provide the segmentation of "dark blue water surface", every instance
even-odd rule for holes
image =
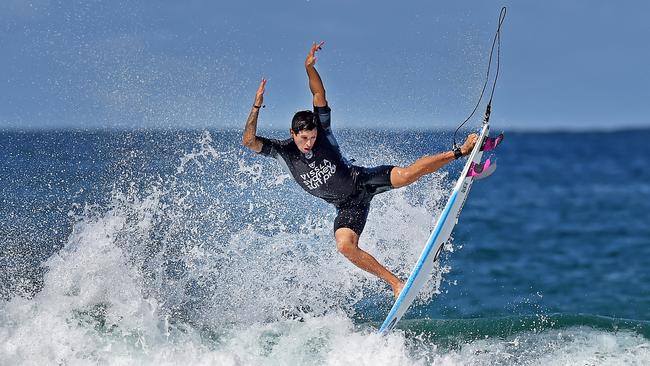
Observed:
[[[441,316],[474,316],[499,315],[509,312],[539,312],[586,313],[636,319],[650,319],[650,266],[650,172],[644,167],[650,148],[645,141],[650,135],[647,130],[609,133],[576,133],[510,134],[498,154],[498,173],[475,185],[457,229],[456,239],[466,244],[461,251],[448,256],[454,270],[448,278],[459,282],[440,298],[447,305],[439,311]]]
[[[439,295],[412,310],[407,318],[459,319],[505,317],[550,314],[578,314],[650,321],[650,174],[646,160],[650,153],[650,130],[601,133],[508,133],[495,155],[499,169],[490,178],[475,183],[454,234],[455,252],[443,254],[442,261],[452,268],[444,277]],[[79,212],[90,206],[102,208],[114,199],[115,192],[134,190],[145,192],[152,186],[164,186],[179,169],[197,169],[199,162],[190,162],[191,167],[182,166],[182,159],[200,148],[207,131],[127,132],[90,132],[58,131],[50,132],[1,132],[0,137],[0,297],[5,302],[18,296],[29,298],[41,291],[45,270],[39,265],[66,245]],[[174,185],[192,192],[194,209],[186,212],[196,239],[209,240],[246,227],[258,227],[258,231],[272,236],[275,228],[262,226],[263,221],[283,223],[291,233],[303,220],[299,206],[305,202],[330,219],[334,211],[306,195],[288,180],[275,186],[256,186],[255,179],[244,175],[240,180],[245,187],[228,186],[221,183],[238,181],[233,172],[237,166],[206,153],[199,170],[188,179]],[[363,164],[371,161],[404,164],[423,154],[447,149],[451,135],[446,132],[391,132],[343,131],[338,134],[343,150]],[[239,146],[239,132],[211,131],[205,146],[245,164],[262,163],[262,174],[282,175],[273,161],[253,155]],[[366,319],[379,322],[391,304],[387,303],[361,307]],[[171,217],[159,213],[157,234],[168,247],[172,236],[180,234],[162,225]],[[225,203],[219,227],[213,227],[212,217],[200,214],[216,202]],[[283,208],[274,213],[253,209],[262,195]],[[443,185],[450,188],[462,165],[456,162],[445,168],[449,173]],[[170,264],[167,274],[172,277],[188,269]],[[378,147],[395,155],[376,156]],[[283,137],[283,132],[270,132],[272,137]]]

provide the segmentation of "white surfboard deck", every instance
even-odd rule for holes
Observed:
[[[449,241],[451,234],[466,200],[472,184],[476,177],[467,176],[472,162],[479,164],[483,154],[481,148],[489,132],[489,123],[485,122],[482,127],[476,144],[469,156],[467,161],[456,183],[448,201],[433,229],[430,236],[403,289],[379,330],[380,333],[385,333],[391,330],[404,315],[424,285],[428,281],[444,244]]]

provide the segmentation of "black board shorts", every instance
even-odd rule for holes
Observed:
[[[390,181],[390,175],[394,166],[388,165],[384,165],[370,168],[353,166],[353,172],[356,188],[356,192],[342,202],[335,205],[337,209],[337,215],[334,224],[334,232],[341,228],[349,228],[360,236],[365,226],[370,207],[370,202],[375,195],[385,192],[393,188]]]

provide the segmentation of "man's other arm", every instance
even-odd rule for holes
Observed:
[[[243,145],[255,152],[258,153],[262,151],[263,143],[256,135],[257,123],[259,112],[262,106],[266,80],[262,79],[258,88],[253,106],[252,106],[244,129],[242,141]]]
[[[314,43],[311,48],[305,61],[305,67],[308,75],[309,81],[309,86],[311,91],[313,95],[313,105],[317,107],[325,107],[327,103],[324,86],[319,74],[315,68],[316,58],[315,53],[323,47],[324,41],[319,43]]]

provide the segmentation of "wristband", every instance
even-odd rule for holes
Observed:
[[[253,108],[259,109],[263,106],[254,105],[253,104]]]
[[[453,148],[454,158],[457,159],[458,159],[463,156],[462,152],[460,147],[456,146]]]

